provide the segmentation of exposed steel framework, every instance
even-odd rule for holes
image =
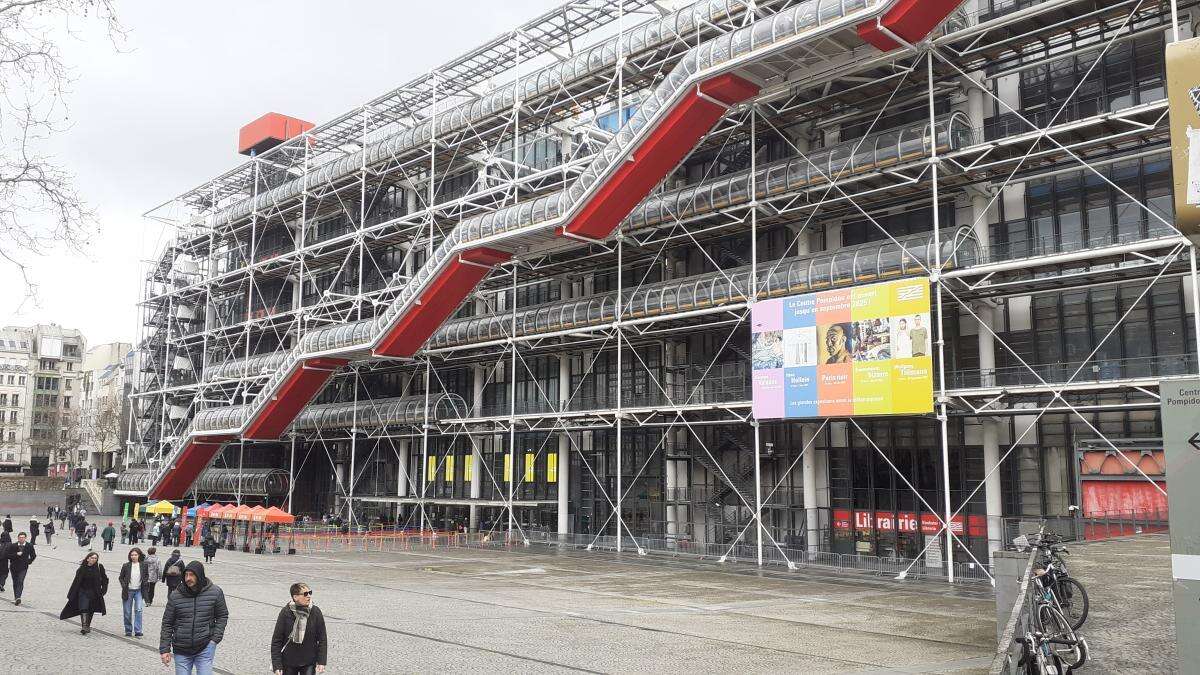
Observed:
[[[795,563],[764,521],[786,472],[803,471],[810,532],[815,529],[812,440],[832,422],[812,419],[795,462],[764,485],[760,425],[750,412],[748,393],[707,399],[703,388],[650,378],[653,403],[623,400],[626,371],[650,370],[637,348],[693,330],[722,331],[728,345],[759,299],[907,276],[926,276],[935,288],[938,349],[951,310],[979,323],[979,368],[970,379],[948,373],[941,353],[935,395],[944,467],[949,465],[947,421],[960,415],[981,421],[987,473],[970,495],[986,490],[989,516],[999,513],[997,418],[1081,410],[1071,394],[1119,388],[1152,399],[1161,375],[1082,382],[1083,363],[1064,380],[1048,379],[996,333],[994,301],[1016,295],[1137,280],[1154,283],[1196,273],[1194,250],[1162,216],[1122,190],[1157,222],[1155,237],[1094,242],[1077,250],[1031,246],[1018,250],[990,245],[989,218],[1010,183],[1070,167],[1097,175],[1115,146],[1125,158],[1155,151],[1165,132],[1165,101],[1070,118],[1029,119],[994,92],[990,80],[1021,73],[1024,50],[1085,35],[1100,52],[1146,30],[1180,30],[1176,2],[1047,0],[989,13],[953,0],[708,1],[662,13],[648,2],[570,2],[413,82],[274,148],[147,214],[173,227],[173,239],[149,267],[142,301],[141,380],[135,400],[127,490],[170,500],[201,492],[230,445],[243,457],[264,442],[290,444],[292,473],[297,441],[326,450],[348,512],[353,513],[361,439],[384,440],[402,462],[396,501],[415,505],[420,528],[429,527],[427,486],[432,437],[466,438],[473,450],[472,499],[485,481],[506,496],[507,531],[519,537],[516,434],[548,432],[535,456],[578,457],[612,511],[602,527],[616,549],[644,546],[623,518],[622,434],[629,428],[662,429],[661,456],[672,433],[699,447],[694,458],[736,506],[741,532],[728,549],[749,537],[757,560]],[[516,378],[539,354],[581,355],[585,375],[603,350],[616,352],[615,405],[588,406],[560,375],[558,395],[517,409]],[[709,425],[750,426],[753,475],[732,475],[696,430]],[[670,266],[673,249],[695,247],[715,271],[649,281],[625,276],[628,260]],[[881,234],[876,243],[811,251],[818,223],[862,217]],[[573,433],[584,429],[615,432],[616,489],[606,489]],[[931,205],[929,233],[898,237],[878,221],[880,214],[902,203]],[[948,469],[941,504],[922,504],[939,516],[950,580],[956,572]],[[734,265],[711,259],[708,244],[737,232],[749,233],[750,255]],[[366,380],[385,371],[399,373],[413,394],[371,400]],[[511,386],[507,411],[484,411],[480,391],[504,368]],[[466,364],[474,372],[475,401],[448,391],[440,373]],[[965,195],[972,226],[944,229],[937,221],[951,195]],[[518,307],[518,291],[563,278],[561,299]],[[482,439],[507,437],[506,479],[483,463]],[[814,127],[866,126],[855,139],[812,148]],[[1029,374],[1018,388],[1000,380],[994,354],[1011,352]],[[782,222],[790,233],[786,249],[761,256],[758,234]],[[1009,133],[988,135],[983,128],[985,101],[1015,120]],[[704,152],[718,157],[701,177],[681,181],[677,167]],[[760,158],[760,139],[769,136],[787,147],[784,159]],[[616,269],[612,290],[589,289],[597,270]],[[859,431],[890,466],[891,461],[853,417],[836,423]],[[559,490],[559,533],[564,536],[569,494]],[[349,458],[334,459],[327,443],[348,440]],[[535,156],[538,142],[557,147],[555,157]],[[340,386],[339,402],[309,404]],[[607,129],[597,121],[612,110],[618,121]],[[420,478],[407,469],[418,446]],[[910,118],[887,123],[897,108]],[[466,304],[473,315],[451,319]]]

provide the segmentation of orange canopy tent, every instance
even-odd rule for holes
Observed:
[[[267,523],[280,523],[289,524],[294,523],[295,519],[292,515],[276,507],[271,507],[266,510],[265,519]]]
[[[265,516],[268,510],[260,505],[256,505],[250,509],[250,519],[252,522],[259,523],[266,522]]]
[[[252,511],[250,507],[246,505],[242,505],[235,508],[233,512],[233,517],[240,521],[247,521],[251,520],[251,513]]]

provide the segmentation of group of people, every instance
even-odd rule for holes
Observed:
[[[126,637],[142,638],[142,604],[152,604],[155,584],[160,580],[169,587],[159,638],[159,652],[162,663],[167,666],[174,660],[176,675],[212,675],[218,645],[222,642],[228,623],[229,613],[223,592],[207,575],[203,564],[197,560],[184,564],[178,549],[174,550],[160,571],[153,546],[143,558],[140,548],[131,548],[118,575],[124,612],[124,628]],[[272,636],[270,650],[272,669],[277,675],[311,675],[324,672],[329,646],[323,614],[312,602],[312,589],[305,583],[293,583],[290,588],[291,601],[280,610]],[[87,554],[76,571],[60,619],[80,617],[81,634],[89,635],[95,614],[106,614],[105,596],[109,587],[109,578],[95,551]]]

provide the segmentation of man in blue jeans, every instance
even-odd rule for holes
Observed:
[[[174,654],[176,675],[212,675],[216,647],[221,642],[228,620],[228,611],[222,590],[206,578],[203,565],[198,561],[191,561],[185,568],[183,584],[169,597],[162,620],[160,638],[160,654],[163,665],[169,665]]]

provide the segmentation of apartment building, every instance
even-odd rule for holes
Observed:
[[[18,473],[22,471],[23,449],[27,443],[30,419],[28,412],[30,405],[29,369],[32,339],[31,331],[23,328],[7,327],[0,329],[0,473]]]
[[[88,350],[84,355],[80,420],[80,442],[77,459],[77,464],[83,477],[98,478],[121,467],[123,463],[125,445],[129,434],[130,395],[134,356],[131,343],[115,342],[98,345]]]
[[[5,345],[0,351],[0,363],[4,363],[3,385],[0,389],[0,408],[5,408],[4,445],[0,445],[0,455],[7,470],[24,472],[29,475],[65,476],[74,464],[74,453],[78,443],[83,351],[87,344],[80,331],[51,323],[24,327],[6,327],[0,330],[0,341]]]
[[[974,0],[959,4],[852,0],[662,3],[630,1],[565,5],[319,126],[272,114],[242,129],[248,159],[150,213],[177,221],[177,235],[146,272],[128,467],[118,486],[125,498],[232,499],[282,504],[298,512],[384,518],[400,527],[553,533],[576,544],[728,553],[776,563],[817,551],[912,559],[959,574],[985,567],[1012,518],[1166,508],[1156,388],[1163,379],[1198,373],[1193,245],[1174,228],[1164,57],[1167,42],[1196,34],[1196,4],[1061,0]],[[859,361],[920,358],[916,389],[893,388],[872,403],[843,393],[843,407],[769,407],[765,396],[772,357],[755,313],[824,292],[870,293],[895,280],[925,280],[924,312],[818,324],[812,346],[857,389],[874,376]],[[915,397],[901,413],[888,402]]]

